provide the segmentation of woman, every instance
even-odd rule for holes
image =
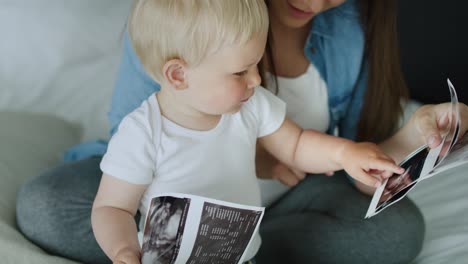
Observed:
[[[427,106],[420,108],[403,127],[395,132],[401,112],[400,103],[407,94],[399,67],[395,27],[395,9],[393,1],[349,0],[269,0],[268,4],[271,24],[271,34],[262,63],[265,85],[288,103],[288,116],[305,128],[314,128],[331,133],[336,131],[343,137],[379,142],[383,150],[398,162],[418,146],[427,142],[433,147],[442,141],[436,125],[447,109],[447,105]],[[257,159],[259,177],[277,179],[294,188],[287,187],[268,180],[261,181],[264,201],[268,206],[261,228],[263,243],[257,258],[258,263],[408,263],[420,252],[424,235],[424,223],[421,213],[407,198],[369,220],[362,219],[370,200],[369,195],[373,190],[359,183],[351,183],[343,172],[336,172],[334,176],[315,175],[305,177],[304,173],[279,164],[260,149]],[[92,204],[100,179],[99,161],[106,145],[90,144],[72,150],[72,157],[83,159],[54,169],[28,182],[18,194],[17,217],[18,225],[27,237],[49,252],[89,263],[107,263],[108,261],[95,241],[91,230],[90,217]],[[112,134],[124,116],[139,106],[142,101],[159,88],[144,72],[126,38],[125,48],[109,115]],[[468,121],[468,106],[461,105],[463,119]]]

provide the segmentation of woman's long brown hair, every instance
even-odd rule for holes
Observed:
[[[399,48],[397,36],[397,11],[396,0],[359,0],[359,5],[362,23],[365,34],[365,54],[368,65],[368,74],[367,87],[362,108],[356,136],[356,140],[361,141],[366,141],[379,142],[389,137],[396,129],[400,118],[403,112],[400,101],[408,98],[408,91],[401,70]],[[259,71],[262,77],[262,84],[265,88],[265,72],[262,63],[267,63],[271,73],[276,76],[275,72],[273,53],[271,48],[272,36],[270,31],[268,38],[264,59],[259,65]],[[275,89],[279,89],[278,84]]]
[[[401,99],[406,100],[409,95],[403,75],[401,70],[399,46],[397,35],[397,5],[396,0],[360,0],[360,9],[365,36],[365,55],[367,59],[369,68],[367,86],[358,127],[357,140],[380,142],[391,136],[397,127],[399,119],[401,118],[403,111],[401,104]]]

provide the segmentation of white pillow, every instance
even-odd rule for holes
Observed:
[[[0,1],[0,30],[2,34],[0,44],[0,110],[9,110],[50,113],[84,126],[83,140],[108,137],[107,117],[116,71],[120,57],[122,32],[132,1],[128,0],[11,0],[9,1]]]

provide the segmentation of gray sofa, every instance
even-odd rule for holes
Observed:
[[[0,2],[0,29],[2,36],[0,49],[0,263],[33,263],[37,264],[74,263],[69,260],[48,254],[29,241],[17,230],[15,222],[15,199],[18,188],[26,179],[60,162],[64,150],[76,143],[91,139],[107,137],[106,114],[109,104],[116,69],[120,55],[120,38],[131,0],[85,0],[73,1],[51,0],[16,0]],[[468,252],[465,245],[468,241],[468,180],[466,175],[467,166],[426,181],[409,194],[422,210],[427,222],[427,234],[423,250],[415,263],[421,264],[444,263],[466,263]],[[443,93],[447,92],[446,85],[442,86]]]

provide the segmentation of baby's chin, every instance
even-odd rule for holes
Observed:
[[[238,113],[244,105],[246,103],[242,103],[242,102],[235,106],[233,106],[229,109],[224,109],[222,110],[218,109],[218,111],[215,111],[219,114],[214,114],[214,110],[212,114],[213,115],[223,115],[227,114],[230,115]]]
[[[242,105],[238,107],[227,112],[226,113],[226,114],[230,114],[231,115],[235,114],[239,112],[242,106]]]

